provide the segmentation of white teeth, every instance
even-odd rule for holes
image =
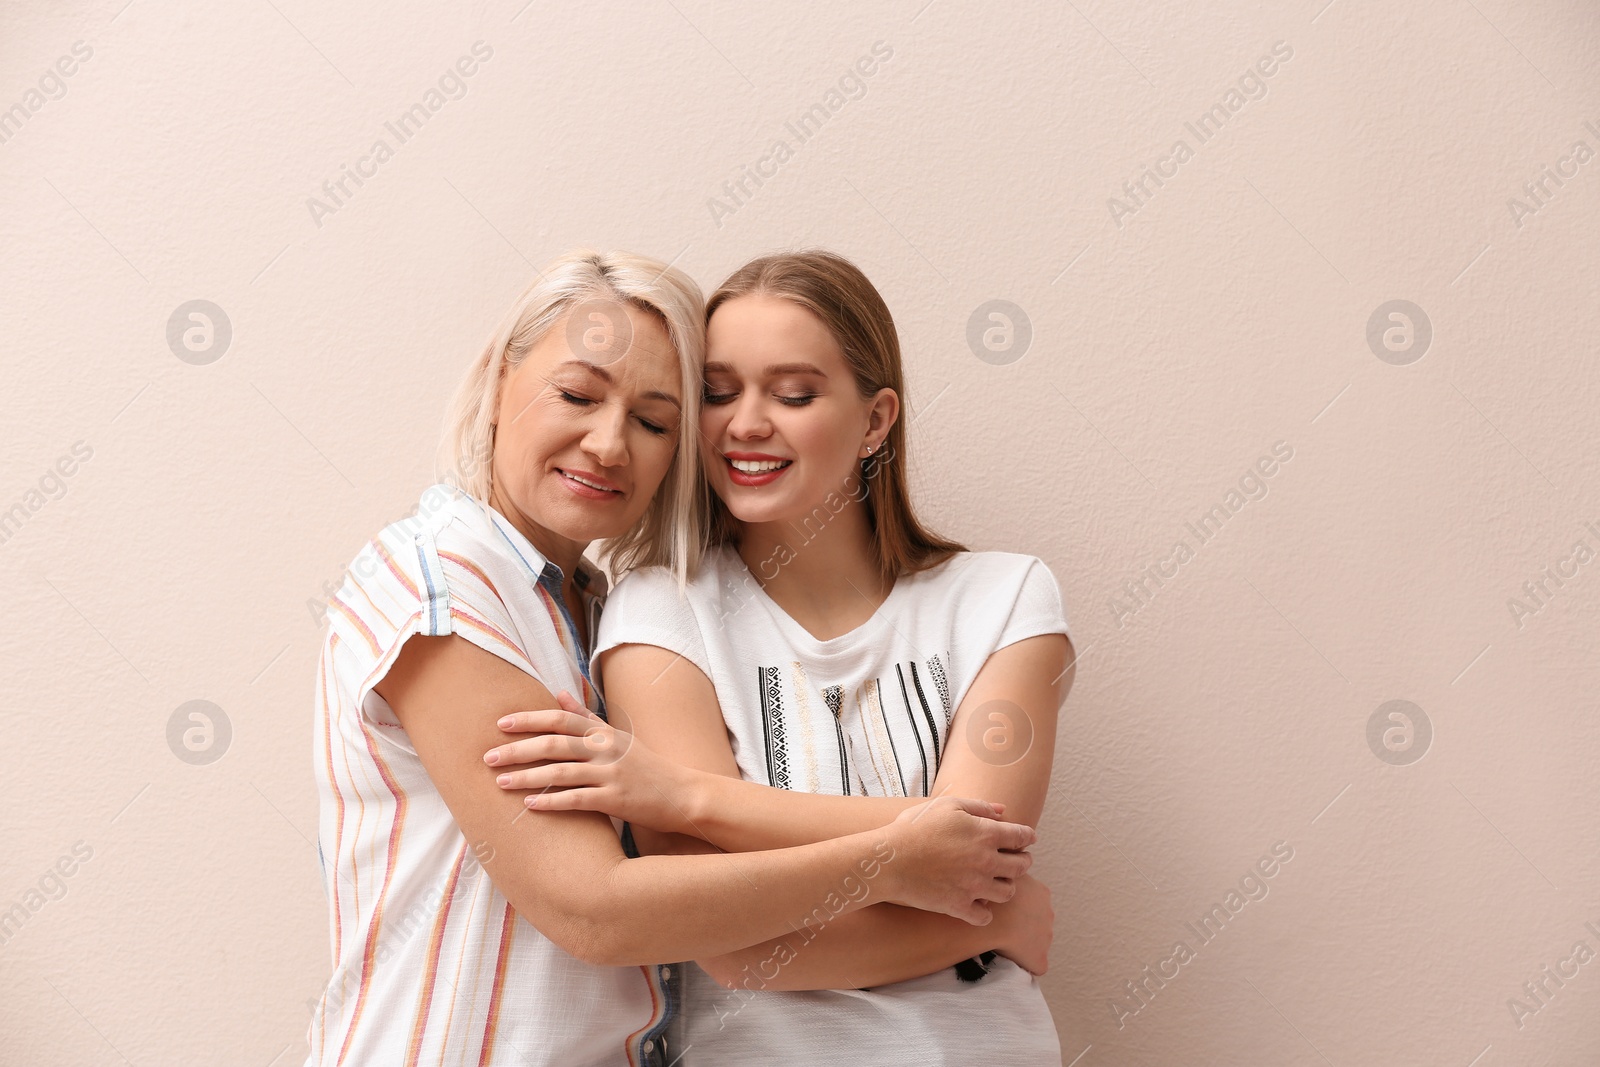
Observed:
[[[598,485],[569,472],[564,471],[565,476],[582,484],[605,491],[612,492],[617,491],[605,486]]]
[[[728,460],[734,468],[744,473],[759,473],[780,469],[788,465],[790,461],[758,461],[732,459]]]

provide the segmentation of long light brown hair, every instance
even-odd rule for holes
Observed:
[[[746,295],[767,295],[791,301],[816,315],[840,347],[863,400],[888,387],[904,400],[902,359],[897,333],[890,311],[874,286],[852,262],[834,253],[815,249],[769,255],[753,260],[733,273],[707,300],[707,321],[724,302]],[[966,548],[931,531],[917,519],[908,491],[905,420],[897,417],[879,450],[861,461],[861,477],[866,487],[864,500],[879,569],[886,582],[936,566]],[[711,547],[737,541],[737,521],[703,480],[706,531]]]

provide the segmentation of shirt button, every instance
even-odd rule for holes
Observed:
[[[643,1049],[647,1054],[653,1052],[655,1047],[655,1043],[653,1039],[647,1039],[643,1044]]]
[[[670,980],[672,973],[671,968],[667,966],[663,966],[660,973],[663,980]]]

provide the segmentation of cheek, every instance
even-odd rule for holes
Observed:
[[[852,433],[855,429],[854,423],[839,412],[819,410],[796,409],[784,429],[786,437],[801,454],[830,466],[840,457],[853,451]]]
[[[649,441],[638,443],[631,450],[631,459],[634,469],[635,487],[645,504],[659,492],[668,473],[671,469],[676,452],[676,435],[671,435],[664,439],[652,437]]]
[[[727,405],[705,405],[701,408],[699,427],[702,438],[708,442],[719,440],[731,420],[731,411]]]
[[[573,437],[573,428],[562,412],[548,409],[536,400],[533,404],[523,407],[509,406],[509,412],[501,417],[495,443],[495,461],[497,469],[513,476],[526,478],[537,474]]]

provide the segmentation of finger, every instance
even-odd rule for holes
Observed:
[[[979,817],[993,820],[998,819],[999,815],[993,804],[987,801],[974,798],[954,798],[956,804],[962,810]]]
[[[992,877],[978,879],[978,887],[973,891],[977,900],[987,903],[1003,903],[1015,896],[1015,885],[1006,880]]]
[[[988,839],[997,849],[1021,851],[1036,843],[1037,835],[1033,828],[1024,825],[997,821],[984,828],[988,831]]]
[[[605,721],[601,717],[589,709],[586,704],[576,698],[568,690],[564,689],[557,694],[558,705],[564,710],[579,715],[588,720],[598,720]]]
[[[992,878],[981,894],[981,899],[994,903],[1004,903],[1012,899],[1016,893],[1016,884],[1012,880],[1001,878]]]
[[[525,769],[508,771],[497,776],[496,782],[499,787],[506,790],[523,790],[544,788],[548,783],[539,776],[539,772],[545,768]]]
[[[1031,854],[1025,853],[997,853],[994,861],[990,866],[990,873],[993,877],[1013,880],[1021,878],[1027,871],[1031,865]]]
[[[593,717],[558,708],[509,713],[498,720],[496,725],[503,731],[509,733],[557,733],[580,735],[593,726]]]
[[[582,760],[588,759],[591,753],[582,738],[558,734],[545,734],[497,746],[485,755],[485,761],[491,765],[508,767],[514,765],[532,764],[549,761]]]
[[[587,764],[577,763],[552,763],[540,767],[509,771],[497,777],[497,783],[504,781],[512,783],[505,788],[542,790],[554,787],[561,788],[592,786],[600,784]]]
[[[553,789],[530,795],[524,802],[529,809],[540,811],[568,811],[575,810],[598,811],[604,810],[598,805],[603,795],[600,790],[592,788],[570,788],[566,789]]]
[[[947,914],[965,921],[974,926],[988,926],[993,920],[993,913],[983,901],[970,900],[948,910]]]
[[[485,754],[485,760],[493,766],[506,766],[554,761],[588,760],[593,751],[591,746],[585,743],[585,737],[562,734],[543,734],[495,747]]]

